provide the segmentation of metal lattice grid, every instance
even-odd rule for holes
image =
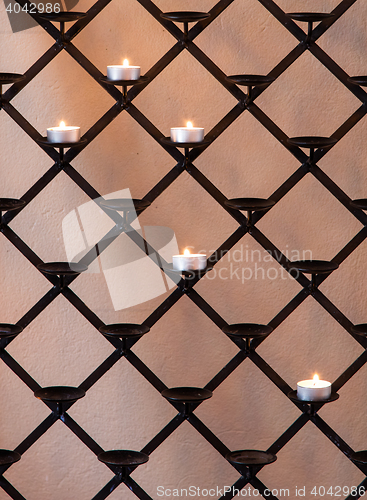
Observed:
[[[249,232],[252,238],[278,260],[279,265],[289,271],[289,261],[255,225],[265,213],[260,211],[254,213],[253,224],[249,229],[246,218],[240,211],[226,207],[227,197],[193,164],[211,145],[190,150],[185,156],[180,150],[162,143],[163,134],[132,102],[177,57],[186,50],[231,94],[238,100],[238,104],[232,108],[205,137],[211,144],[242,114],[248,112],[284,146],[299,162],[301,166],[269,197],[277,203],[309,173],[328,190],[364,227],[331,260],[340,266],[366,238],[367,216],[361,209],[351,207],[349,198],[339,187],[317,164],[331,148],[317,148],[312,162],[300,147],[289,146],[286,135],[254,102],[271,83],[253,90],[251,101],[240,88],[226,79],[226,75],[195,43],[195,38],[212,24],[234,0],[221,0],[210,10],[210,18],[194,24],[186,36],[173,22],[163,19],[157,6],[149,0],[138,0],[142,7],[178,41],[146,74],[147,82],[131,88],[125,101],[117,88],[101,82],[102,73],[71,42],[112,0],[98,0],[85,16],[70,27],[61,41],[60,32],[52,23],[41,19],[38,15],[31,15],[56,42],[24,73],[25,79],[12,85],[2,96],[1,108],[36,142],[42,139],[41,135],[17,110],[10,102],[64,49],[117,102],[84,135],[85,145],[70,148],[62,159],[56,150],[43,145],[42,148],[54,163],[51,168],[21,197],[28,205],[62,170],[91,200],[101,196],[72,165],[72,161],[121,113],[127,112],[174,160],[175,166],[145,195],[144,200],[154,202],[185,170],[238,223],[238,227],[208,260],[213,267]],[[363,89],[348,80],[349,76],[316,42],[357,0],[343,0],[333,11],[334,16],[324,20],[307,34],[271,0],[258,0],[296,39],[298,45],[267,75],[275,81],[307,50],[346,87],[361,102],[361,106],[330,136],[339,141],[365,116],[367,95]],[[268,324],[275,330],[310,294],[363,348],[367,348],[367,341],[352,332],[352,322],[317,288],[330,274],[319,275],[314,283],[301,273],[295,278],[303,288]],[[248,358],[287,396],[292,389],[255,350],[263,340],[253,340],[249,350],[244,341],[233,340],[239,350],[235,357],[212,378],[205,388],[213,391]],[[76,277],[67,278],[63,287],[57,277],[45,275],[53,287],[16,323],[24,329],[61,293],[98,331],[104,324],[68,286]],[[183,278],[176,288],[143,323],[151,328],[185,294],[220,330],[228,324],[194,288],[201,278],[198,274],[189,284]],[[79,387],[86,392],[116,363],[124,356],[159,393],[168,388],[130,349],[136,341],[128,341],[127,349],[117,339],[109,339],[115,350]],[[269,447],[268,452],[277,454],[310,420],[349,459],[354,451],[309,405],[295,402],[302,415]],[[14,451],[23,455],[59,418],[96,456],[103,451],[100,445],[79,426],[67,412],[73,403],[65,405],[61,413],[55,404],[48,403],[51,413]],[[140,451],[150,455],[186,420],[225,458],[230,451],[193,412],[185,413],[180,405],[172,403],[179,413]],[[2,220],[1,232],[36,269],[43,262],[8,225],[24,208],[5,213]],[[39,385],[5,349],[12,339],[3,339],[1,343],[1,359],[32,391],[40,390]],[[129,476],[123,478],[117,474],[93,499],[105,499],[122,481],[141,499],[153,498]],[[367,355],[365,351],[333,383],[333,390],[337,391],[347,383],[367,361]],[[249,483],[263,494],[266,487],[256,476],[249,478],[243,475],[233,485],[240,490]],[[0,485],[13,500],[25,499],[2,475]],[[130,237],[143,249],[145,243],[135,232],[129,232]],[[83,263],[90,264],[95,256],[92,252],[83,259]],[[17,0],[21,6],[31,5],[24,0]],[[355,464],[366,475],[366,466]],[[118,225],[122,219],[116,214],[113,218]],[[114,239],[122,232],[118,230],[111,234]],[[360,485],[367,486],[367,477]],[[2,474],[7,470],[6,466],[1,469]]]

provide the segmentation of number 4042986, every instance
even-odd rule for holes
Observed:
[[[316,500],[321,497],[341,497],[345,498],[346,496],[359,497],[357,498],[364,497],[366,493],[365,486],[351,486],[353,487],[345,486],[341,487],[341,486],[328,487],[320,486],[318,487],[314,486],[310,494],[318,498]]]
[[[10,13],[14,12],[15,13],[19,13],[24,12],[32,14],[43,13],[59,13],[61,10],[61,4],[57,3],[54,4],[50,3],[42,3],[34,4],[36,3],[26,4],[22,7],[20,4],[16,3],[13,6],[10,2],[6,8],[6,11]]]

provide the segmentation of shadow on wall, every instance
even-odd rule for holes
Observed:
[[[37,26],[38,24],[31,16],[29,13],[48,13],[64,11],[68,11],[77,5],[79,0],[44,0],[34,3],[28,8],[27,4],[24,8],[15,0],[4,0],[5,8],[8,16],[12,31],[14,33],[20,32]]]
[[[172,256],[179,253],[176,237],[174,231],[168,227],[158,226],[149,226],[141,227],[135,211],[130,209],[128,213],[132,220],[128,227],[121,226],[118,230],[114,222],[99,205],[104,198],[98,198],[81,205],[67,214],[62,223],[63,237],[67,258],[71,268],[83,258],[90,259],[87,273],[103,273],[106,280],[111,299],[115,310],[125,309],[146,302],[163,294],[175,287],[181,278],[180,273],[171,273],[169,278],[161,269],[169,271],[172,260]],[[123,189],[104,196],[105,200],[119,200],[132,201],[130,189]],[[151,246],[143,251],[133,240],[129,235],[133,231],[136,236],[143,237],[146,243]]]

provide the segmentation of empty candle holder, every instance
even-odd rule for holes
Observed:
[[[120,102],[120,106],[126,109],[130,102],[127,95],[127,88],[131,86],[140,85],[148,82],[149,78],[145,76],[140,76],[139,79],[133,80],[111,80],[106,76],[102,76],[100,79],[101,82],[108,85],[119,86],[122,88],[121,97],[119,101]]]
[[[59,418],[62,415],[65,405],[69,405],[74,403],[85,396],[85,391],[77,387],[63,386],[48,386],[50,387],[40,388],[34,392],[34,396],[52,407],[56,404],[55,409],[51,408]]]
[[[120,481],[124,481],[134,469],[138,466],[148,462],[149,458],[147,454],[137,451],[129,450],[111,450],[109,451],[104,451],[98,455],[98,460],[103,463],[107,465],[113,469],[116,473]]]
[[[51,275],[55,275],[59,277],[60,283],[60,288],[63,289],[65,285],[65,277],[70,276],[77,275],[83,272],[87,271],[88,267],[78,263],[58,262],[50,262],[48,263],[42,263],[36,266],[42,273]]]
[[[0,324],[0,339],[9,338],[15,337],[23,331],[23,328],[20,326],[15,324],[1,323]]]
[[[122,347],[121,351],[123,355],[127,349],[127,340],[137,340],[150,331],[150,328],[146,325],[142,324],[120,323],[118,324],[113,324],[105,325],[99,328],[100,333],[102,333],[105,337],[110,338],[116,338],[122,340]]]
[[[24,207],[27,203],[25,201],[20,199],[6,198],[0,198],[0,227],[3,223],[2,217],[2,213],[8,211],[17,210]]]
[[[305,42],[308,46],[310,44],[312,40],[311,40],[313,28],[313,22],[320,22],[327,19],[334,17],[334,14],[330,13],[305,12],[297,12],[295,13],[288,13],[287,16],[293,20],[304,22],[308,22],[308,29],[307,36]]]
[[[314,292],[317,288],[317,274],[326,274],[330,273],[335,270],[340,266],[336,263],[331,261],[317,260],[301,260],[299,261],[288,262],[288,270],[290,271],[295,270],[302,273],[309,274],[312,276],[311,280],[310,293]]]
[[[212,391],[204,388],[188,387],[177,387],[163,390],[161,394],[166,400],[174,404],[179,404],[183,410],[183,416],[188,417],[195,407],[202,402],[212,397]]]
[[[24,75],[15,73],[0,73],[0,106],[1,104],[3,92],[2,89],[3,85],[9,85],[15,83],[17,83],[25,79]]]
[[[249,480],[255,476],[257,469],[270,464],[277,460],[277,456],[271,453],[265,451],[255,450],[238,450],[228,453],[226,456],[227,461],[231,464],[240,472],[242,476]]]
[[[293,137],[287,139],[288,144],[292,146],[296,146],[301,148],[305,148],[310,150],[309,159],[309,163],[312,164],[314,163],[314,153],[315,149],[319,148],[323,149],[328,148],[336,144],[337,140],[331,137],[313,136],[303,136],[299,137]]]
[[[350,459],[354,462],[358,464],[365,465],[367,464],[367,450],[361,450],[363,451],[354,452],[350,457]]]
[[[252,100],[252,91],[254,87],[260,87],[267,86],[275,80],[274,78],[269,76],[263,75],[258,75],[245,74],[241,75],[231,75],[226,78],[227,82],[233,83],[240,86],[247,86],[247,93],[246,98],[242,102],[245,106],[249,105]]]
[[[127,231],[129,228],[128,213],[133,212],[138,215],[145,209],[151,205],[151,201],[136,199],[124,199],[119,199],[98,200],[99,205],[104,208],[118,212],[122,212],[123,218],[121,228],[122,230]]]
[[[351,332],[356,335],[367,338],[367,324],[356,324],[351,327]]]
[[[11,450],[1,449],[0,450],[0,466],[8,466],[13,464],[17,462],[21,459],[21,455],[18,453]]]
[[[367,199],[354,199],[356,200],[351,200],[350,205],[353,208],[364,210],[367,210]]]
[[[58,22],[60,25],[60,37],[59,41],[63,46],[67,41],[65,38],[65,23],[74,22],[85,17],[87,13],[71,11],[67,12],[51,13],[46,13],[38,14],[41,19],[53,22]]]
[[[263,211],[267,210],[271,208],[275,205],[274,201],[270,199],[254,198],[237,198],[233,199],[225,200],[224,204],[229,208],[233,209],[247,212],[247,227],[250,228],[253,222],[252,217],[254,211]]]
[[[263,338],[269,335],[273,330],[272,326],[259,324],[249,323],[239,323],[237,324],[233,324],[227,325],[222,328],[223,333],[234,339],[246,339],[246,351],[249,352],[251,347],[251,340]]]
[[[160,16],[162,18],[173,22],[184,23],[184,38],[183,42],[186,44],[188,40],[188,27],[189,23],[199,22],[210,18],[210,13],[191,11],[179,11],[175,12],[171,12],[161,13]]]
[[[354,76],[348,78],[348,82],[352,83],[352,84],[365,87],[366,85],[367,87],[367,76]]]

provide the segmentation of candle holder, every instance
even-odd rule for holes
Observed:
[[[11,450],[0,449],[0,466],[8,466],[19,461],[21,459],[21,455],[18,453]]]
[[[168,265],[161,269],[170,277],[170,273],[174,273],[174,278],[179,274],[183,277],[182,290],[186,293],[191,287],[191,283],[196,279],[201,279],[205,274],[213,269],[213,266],[208,266],[204,269],[198,270],[180,270],[174,269],[172,264]],[[176,282],[175,279],[172,280]]]
[[[288,138],[287,141],[289,145],[304,148],[310,149],[309,160],[308,160],[310,164],[314,164],[314,152],[316,148],[322,148],[322,149],[330,147],[336,144],[337,140],[331,137],[311,136],[304,136],[300,137],[296,137]]]
[[[250,228],[253,226],[252,215],[254,211],[263,211],[267,210],[271,208],[275,205],[274,201],[270,199],[254,198],[237,198],[233,199],[225,200],[224,204],[229,208],[242,211],[247,211],[247,227]]]
[[[0,228],[3,223],[2,216],[2,212],[16,210],[22,208],[26,205],[25,201],[20,199],[6,198],[0,198]]]
[[[60,289],[63,289],[65,285],[65,277],[68,276],[77,275],[83,272],[87,271],[88,267],[78,263],[58,262],[51,262],[47,263],[42,263],[36,266],[42,273],[51,275],[55,275],[59,277],[60,283],[59,282]]]
[[[310,292],[314,292],[317,288],[316,278],[318,274],[326,274],[330,273],[335,270],[340,266],[336,263],[331,261],[315,260],[301,260],[299,261],[288,262],[288,270],[296,270],[299,272],[312,275],[311,281]]]
[[[166,20],[183,23],[184,25],[184,38],[183,43],[187,48],[188,34],[188,24],[190,23],[202,21],[211,17],[210,13],[199,12],[191,11],[180,11],[176,12],[171,12],[161,13],[160,17]]]
[[[174,404],[178,404],[184,410],[180,412],[186,417],[188,417],[196,407],[202,402],[212,397],[213,393],[209,390],[204,388],[188,387],[177,387],[163,390],[161,394],[166,400]]]
[[[185,155],[183,165],[182,165],[185,170],[188,166],[190,162],[189,155],[189,150],[192,149],[208,146],[212,142],[208,140],[204,140],[199,142],[176,142],[172,141],[170,137],[164,137],[160,139],[162,144],[172,147],[181,148],[185,149]]]
[[[56,22],[60,23],[60,36],[59,43],[64,46],[68,42],[65,38],[65,23],[69,22],[73,22],[86,17],[86,13],[70,11],[66,12],[52,13],[46,13],[38,14],[41,19],[49,21]]]
[[[145,209],[151,205],[151,202],[147,200],[135,199],[131,199],[129,198],[125,199],[117,199],[99,200],[99,205],[104,208],[123,213],[123,219],[121,227],[122,231],[127,231],[129,226],[128,220],[128,216],[129,212],[134,212],[138,215]]]
[[[63,413],[65,405],[69,405],[84,397],[86,395],[85,391],[77,387],[63,386],[52,386],[39,389],[34,392],[34,396],[47,404],[50,404],[51,409],[55,412],[59,418]],[[56,405],[55,410],[53,408],[54,405]]]
[[[233,465],[241,474],[244,477],[250,481],[256,474],[256,469],[272,463],[277,460],[277,456],[271,453],[265,451],[253,450],[239,450],[228,453],[225,457],[229,463]]]
[[[313,417],[317,412],[324,404],[333,402],[339,399],[339,394],[335,392],[332,392],[330,398],[326,399],[313,401],[309,401],[303,400],[298,398],[297,394],[297,390],[293,390],[288,393],[288,398],[292,401],[296,403],[302,403],[308,405],[310,405],[307,409],[305,413],[309,413]]]
[[[353,325],[351,328],[351,332],[356,335],[367,338],[367,324],[356,324],[358,325]]]
[[[252,91],[254,87],[261,87],[266,86],[273,82],[275,78],[269,76],[261,75],[257,75],[246,74],[242,75],[232,75],[225,78],[230,83],[234,83],[234,84],[247,87],[247,94],[245,99],[241,101],[244,106],[248,106],[252,100]]]
[[[357,85],[365,87],[367,86],[367,76],[352,76],[354,77],[350,77],[346,80],[351,83]]]
[[[98,455],[98,460],[103,463],[116,470],[116,474],[121,482],[127,479],[127,478],[136,467],[145,463],[148,462],[149,458],[147,454],[137,451],[127,450],[111,450],[109,451],[104,451]]]
[[[330,13],[326,13],[304,12],[297,13],[288,13],[287,16],[293,20],[304,22],[308,22],[308,29],[307,36],[305,41],[306,45],[310,44],[312,40],[311,39],[313,27],[313,23],[322,21],[329,18],[334,17],[334,14]]]
[[[121,354],[125,354],[127,349],[127,341],[131,339],[133,340],[137,340],[150,331],[150,328],[146,325],[124,323],[114,324],[105,325],[99,328],[100,333],[102,333],[105,337],[110,338],[119,338],[122,342]]]
[[[69,142],[57,143],[49,142],[45,136],[40,139],[36,140],[37,144],[44,147],[50,147],[59,149],[59,160],[58,162],[59,168],[63,168],[64,164],[64,149],[73,148],[79,148],[86,145],[88,143],[87,139],[83,138],[76,142]]]
[[[350,459],[354,462],[358,464],[365,465],[367,464],[367,450],[361,450],[363,451],[354,452],[350,457]]]
[[[15,73],[0,73],[0,107],[1,109],[2,95],[3,95],[2,90],[2,86],[20,82],[21,81],[25,79],[24,75]]]
[[[367,210],[367,199],[354,199],[356,200],[351,200],[350,205],[353,208],[365,210]]]
[[[23,331],[23,328],[19,325],[14,324],[0,323],[0,339],[9,338],[15,337],[16,336]]]
[[[127,97],[127,88],[131,86],[140,85],[145,83],[149,81],[149,78],[146,76],[140,76],[140,78],[135,80],[111,80],[106,76],[102,76],[100,79],[101,82],[110,85],[117,86],[121,86],[122,88],[121,98],[119,99],[120,105],[122,108],[126,109],[130,103]]]
[[[223,333],[234,339],[246,339],[246,352],[249,353],[251,348],[251,339],[257,339],[262,338],[268,336],[273,330],[272,326],[259,324],[249,323],[241,323],[237,324],[231,324],[226,326],[222,328]]]

